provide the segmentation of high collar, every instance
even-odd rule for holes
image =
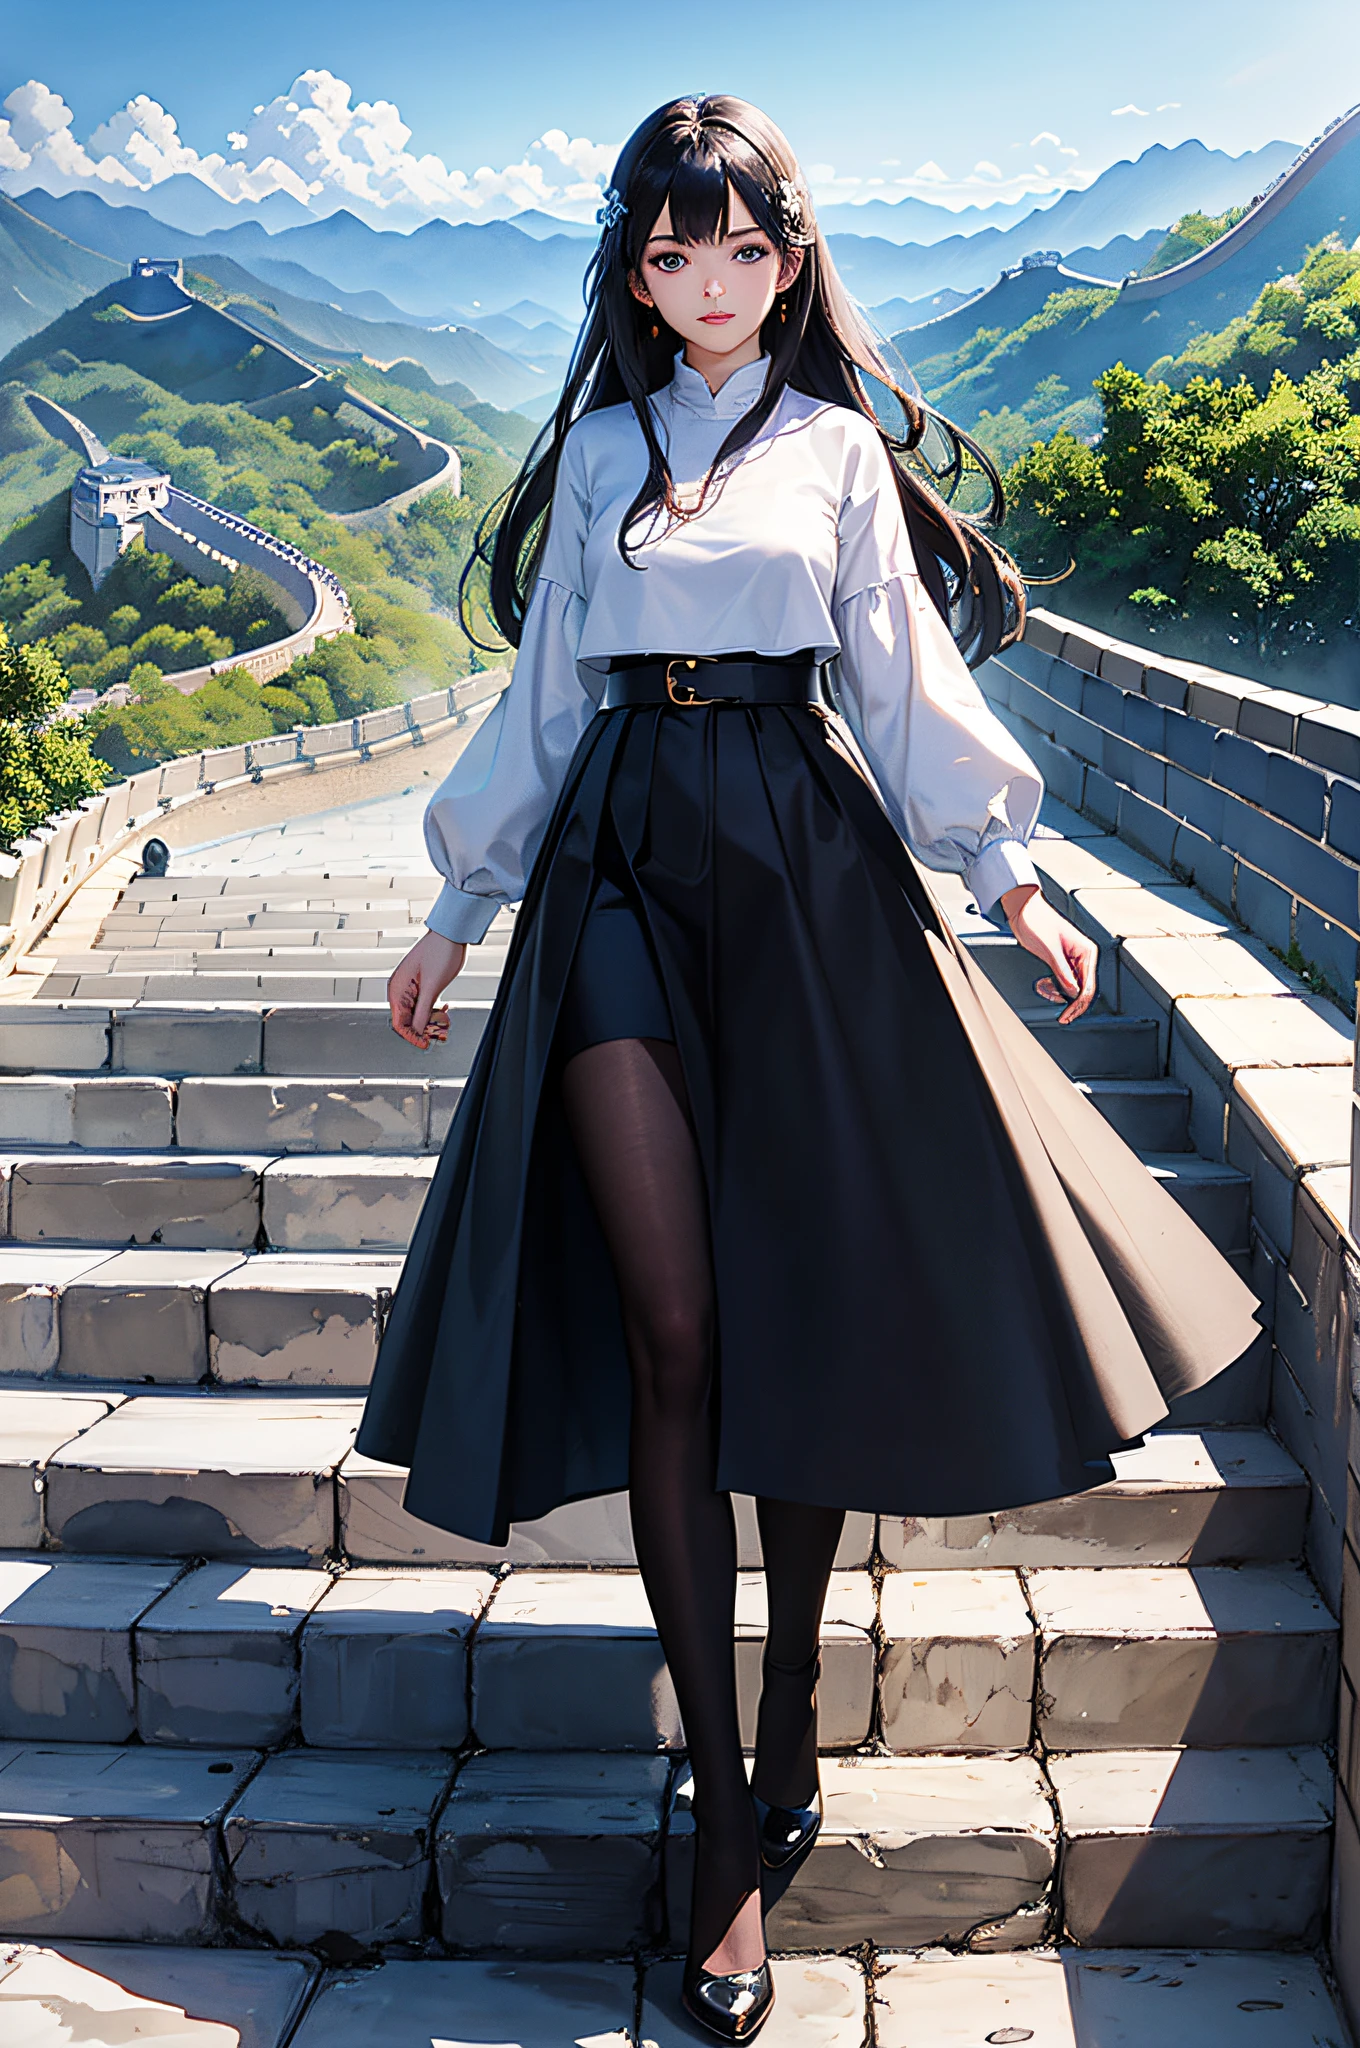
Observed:
[[[736,419],[758,402],[764,388],[771,358],[763,353],[757,360],[734,371],[724,382],[716,394],[711,391],[704,376],[686,363],[682,352],[676,355],[674,376],[669,389],[674,402],[697,414],[716,419]]]

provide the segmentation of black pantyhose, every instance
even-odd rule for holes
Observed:
[[[562,1083],[566,1116],[616,1273],[633,1376],[629,1498],[639,1565],[677,1692],[694,1779],[700,1827],[691,1951],[719,1972],[755,1967],[762,1955],[757,1841],[740,1744],[733,1649],[736,1553],[731,1497],[715,1490],[714,1295],[705,1193],[678,1054],[668,1041],[628,1039],[591,1045],[567,1063]],[[773,1501],[758,1504],[771,1608],[766,1691],[762,1700],[757,1790],[773,1804],[809,1804],[816,1780],[811,1690],[822,1603],[841,1522],[840,1514]]]

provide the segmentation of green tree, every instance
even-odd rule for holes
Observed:
[[[92,754],[87,720],[58,715],[68,692],[68,681],[51,649],[41,645],[15,646],[0,624],[0,839],[6,848],[49,817],[99,790],[108,778],[107,766]]]

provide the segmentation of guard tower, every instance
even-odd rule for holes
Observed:
[[[169,474],[132,458],[114,457],[80,469],[70,493],[70,547],[89,575],[94,589],[98,588],[122,552],[143,532],[142,516],[168,504],[170,485]]]

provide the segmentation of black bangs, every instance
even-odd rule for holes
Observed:
[[[654,177],[647,176],[648,165],[637,178],[636,262],[663,206],[669,201],[672,233],[685,243],[717,243],[729,230],[732,191],[738,192],[757,224],[778,243],[782,243],[770,193],[763,188],[758,160],[743,164],[735,147],[729,152],[723,145],[737,138],[711,136],[685,150],[668,164],[658,162]]]

